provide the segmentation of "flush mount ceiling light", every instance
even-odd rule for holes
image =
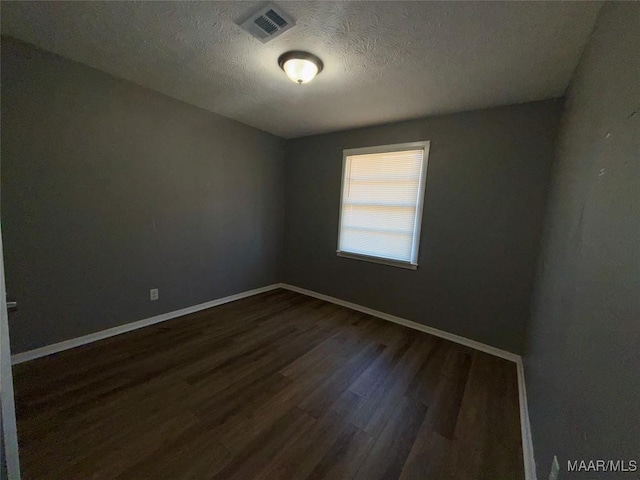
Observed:
[[[322,61],[316,56],[310,53],[301,51],[290,51],[281,55],[278,60],[279,65],[290,79],[294,82],[300,84],[306,83],[312,80],[316,75],[322,71],[323,67]]]

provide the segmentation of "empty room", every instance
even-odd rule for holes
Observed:
[[[1,8],[0,289],[0,479],[14,480],[276,480],[573,480],[640,479],[640,2],[369,1],[2,1]]]

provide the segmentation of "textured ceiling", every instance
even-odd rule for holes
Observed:
[[[265,2],[2,2],[2,33],[198,106],[287,138],[431,115],[543,99],[563,95],[602,4],[586,2],[330,2],[324,1],[282,2],[278,5],[297,20],[297,26],[265,45],[251,37],[234,23]],[[321,57],[326,69],[310,84],[299,86],[287,79],[276,63],[279,54],[292,49],[307,50]]]

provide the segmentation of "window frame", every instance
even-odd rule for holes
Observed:
[[[426,187],[430,141],[419,141],[406,143],[347,149],[343,150],[342,174],[341,178],[337,244],[336,255],[340,257],[408,269],[417,270],[424,202]],[[412,249],[413,257],[411,261],[403,261],[382,257],[372,256],[340,250],[340,243],[342,222],[343,200],[346,167],[347,163],[347,157],[359,155],[397,152],[423,149],[422,165],[416,209],[415,225]]]

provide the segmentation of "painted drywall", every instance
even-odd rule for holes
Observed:
[[[2,214],[8,296],[18,301],[18,311],[10,317],[12,349],[16,353],[278,282],[283,225],[284,140],[57,56],[3,36],[2,47]],[[148,290],[158,287],[160,299],[151,303]]]
[[[7,480],[7,468],[5,458],[4,435],[1,433],[3,432],[2,425],[2,413],[0,408],[0,480]]]
[[[516,353],[522,351],[526,321],[528,317],[543,213],[553,155],[553,144],[561,107],[560,100],[545,101],[295,139],[287,142],[286,181],[286,208],[283,280],[288,283],[398,316]],[[336,256],[343,149],[418,141],[431,140],[418,270],[414,271]]]
[[[528,330],[525,363],[530,415],[539,480],[548,478],[553,455],[558,455],[562,471],[560,478],[636,479],[638,473],[567,473],[567,460],[635,460],[640,468],[640,105],[640,2],[609,2],[604,7],[570,88],[560,131],[551,192],[545,224],[532,320]]]

